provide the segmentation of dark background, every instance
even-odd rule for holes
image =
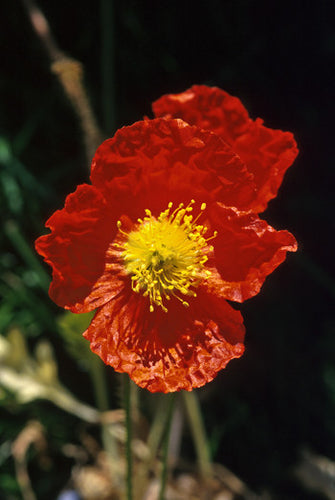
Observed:
[[[334,306],[335,290],[334,269],[334,69],[335,37],[332,1],[261,1],[243,0],[194,2],[184,1],[115,1],[113,16],[101,15],[103,2],[85,0],[64,3],[40,0],[38,4],[48,19],[60,48],[84,64],[86,87],[94,109],[107,138],[119,127],[151,115],[150,103],[164,93],[181,92],[195,83],[217,86],[241,98],[252,118],[261,117],[269,127],[293,131],[301,153],[287,173],[279,194],[262,217],[277,229],[288,229],[297,237],[299,248],[266,282],[259,295],[241,306],[247,330],[246,354],[218,375],[216,380],[200,391],[204,417],[215,461],[225,465],[257,491],[268,490],[278,499],[323,499],[321,492],[310,492],[292,476],[292,471],[305,448],[335,461],[335,327]],[[42,231],[45,219],[57,208],[61,208],[65,195],[89,178],[79,124],[57,81],[50,71],[48,58],[30,25],[21,3],[14,0],[3,5],[0,36],[1,66],[0,84],[1,224],[14,219],[29,246]],[[92,395],[83,387],[82,377],[65,354],[50,321],[41,320],[40,310],[12,297],[9,305],[5,278],[1,279],[4,301],[0,310],[2,335],[15,323],[23,329],[31,347],[40,337],[47,336],[55,347],[62,381],[82,399],[92,403]],[[54,448],[70,436],[75,420],[45,403],[17,408],[14,404],[4,407],[0,423],[3,434],[14,437],[28,419],[36,415],[47,425]],[[1,238],[2,253],[1,270],[4,276],[9,270],[22,277],[27,270],[26,263],[5,231]],[[114,66],[110,89],[112,117],[104,104],[104,83],[109,66],[103,58],[103,24],[114,23],[107,51]],[[52,316],[62,312],[30,284],[32,290]],[[4,464],[0,482],[12,472],[12,465],[9,458]],[[186,434],[183,454],[192,458],[190,439]],[[60,461],[60,475],[65,481],[70,464]],[[61,415],[64,429],[55,426],[51,412],[57,419]],[[55,491],[62,486],[53,479]],[[13,162],[6,163],[9,150]],[[118,403],[111,390],[114,407]]]

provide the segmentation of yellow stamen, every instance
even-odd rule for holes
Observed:
[[[170,300],[171,296],[179,300],[186,308],[190,304],[178,294],[194,297],[196,293],[190,288],[196,287],[203,280],[209,277],[210,271],[204,269],[204,265],[208,258],[206,253],[214,249],[206,243],[217,236],[217,232],[208,238],[204,237],[208,227],[196,223],[206,208],[206,204],[202,202],[200,214],[194,219],[191,214],[195,200],[191,201],[185,208],[182,203],[171,213],[173,204],[170,202],[167,209],[161,212],[158,218],[154,217],[149,209],[144,210],[146,215],[143,219],[138,219],[138,228],[127,234],[121,228],[121,222],[117,221],[117,226],[121,234],[126,235],[127,239],[122,245],[124,250],[122,254],[126,271],[131,277],[132,290],[149,297],[150,304],[149,309],[153,313],[155,305],[161,307],[163,311],[168,312],[163,302],[165,300]]]

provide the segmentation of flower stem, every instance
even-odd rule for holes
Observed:
[[[196,450],[200,475],[205,482],[211,477],[212,471],[208,442],[198,399],[194,390],[190,392],[183,392],[183,396],[187,414],[189,420],[194,443]]]
[[[174,407],[175,397],[175,393],[165,397],[169,398],[169,405],[168,409],[166,426],[164,439],[163,442],[163,458],[161,480],[161,484],[159,496],[159,500],[164,500],[164,494],[166,485],[168,470],[168,455],[170,432],[172,419]]]
[[[124,403],[126,415],[126,429],[127,433],[126,446],[127,475],[127,483],[126,481],[127,489],[127,494],[126,496],[127,500],[132,500],[133,496],[132,491],[132,452],[131,448],[132,442],[132,423],[131,400],[131,384],[130,379],[127,374],[124,377]]]
[[[118,469],[119,460],[119,456],[117,443],[112,431],[112,424],[107,422],[101,422],[101,437],[104,449],[108,458],[111,477],[116,484],[121,486],[122,481],[120,473]],[[105,368],[101,361],[98,357],[94,357],[90,365],[90,373],[94,388],[94,393],[96,401],[96,404],[100,412],[104,412],[108,410],[109,407],[108,394],[105,375]]]
[[[150,461],[154,460],[157,454],[157,451],[162,440],[162,437],[167,424],[168,411],[170,402],[168,397],[159,394],[160,398],[157,402],[156,398],[156,410],[154,418],[151,426],[150,431],[148,438],[147,443],[150,453]]]
[[[109,407],[107,386],[106,385],[105,371],[105,367],[101,361],[98,357],[94,357],[90,365],[90,372],[92,380],[94,387],[94,393],[96,401],[97,408],[102,412],[107,411]]]

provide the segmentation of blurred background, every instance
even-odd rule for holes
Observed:
[[[258,296],[241,305],[247,331],[245,356],[233,362],[209,385],[198,391],[213,461],[225,466],[262,498],[320,500],[335,497],[335,395],[334,158],[334,71],[335,37],[332,1],[295,1],[209,0],[202,2],[125,0],[121,2],[84,0],[64,3],[39,0],[38,4],[48,20],[60,50],[83,64],[85,86],[104,138],[112,136],[117,128],[151,115],[151,102],[165,93],[178,93],[196,83],[217,86],[240,98],[253,118],[263,117],[266,126],[294,132],[301,153],[287,173],[277,198],[271,202],[263,218],[277,229],[288,229],[296,236],[300,247],[269,278]],[[75,414],[76,401],[55,405],[56,396],[44,387],[65,388],[88,408],[96,406],[120,409],[120,393],[112,368],[91,368],[94,363],[86,350],[78,352],[75,330],[84,331],[87,318],[73,319],[52,303],[47,294],[49,270],[34,253],[33,242],[44,230],[44,223],[79,183],[88,182],[88,161],[79,121],[55,74],[50,69],[50,57],[33,29],[22,1],[14,0],[2,4],[0,39],[1,55],[0,94],[0,213],[1,220],[0,293],[0,499],[21,499],[20,483],[27,469],[36,499],[54,499],[69,482],[77,456],[65,446],[83,447],[83,435],[100,440],[89,414],[85,422]],[[196,459],[188,429],[183,430],[180,457],[191,464]],[[97,377],[105,378],[108,400],[95,401]],[[141,392],[142,410],[150,421],[149,409],[158,400]],[[44,428],[31,434],[30,421]]]

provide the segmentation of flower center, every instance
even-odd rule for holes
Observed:
[[[150,311],[153,312],[155,304],[167,312],[164,302],[174,296],[186,307],[190,304],[179,295],[196,297],[196,293],[192,289],[209,276],[210,272],[203,267],[208,259],[206,254],[213,249],[207,242],[217,236],[216,231],[210,238],[205,238],[207,226],[196,224],[206,207],[206,203],[202,203],[200,212],[195,219],[191,213],[195,202],[192,200],[185,208],[182,203],[171,213],[173,202],[168,203],[168,208],[155,218],[149,209],[144,210],[146,215],[143,219],[138,219],[138,228],[128,234],[121,229],[121,222],[118,221],[118,230],[128,238],[122,245],[124,250],[122,255],[127,273],[131,276],[132,288],[135,292],[148,296],[150,301]]]

